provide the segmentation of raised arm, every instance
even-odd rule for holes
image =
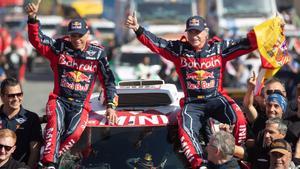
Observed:
[[[41,0],[38,0],[36,4],[34,3],[29,3],[25,6],[25,10],[28,15],[28,34],[29,40],[30,42],[39,53],[43,56],[49,59],[51,59],[54,51],[52,49],[56,50],[54,48],[60,49],[60,44],[58,43],[56,43],[57,47],[55,47],[55,40],[43,34],[41,30],[40,31],[40,26],[39,22],[37,18],[37,14]]]
[[[25,10],[29,18],[33,19],[36,18],[37,13],[39,8],[39,6],[41,2],[41,0],[38,0],[36,4],[31,2],[29,3],[25,6]]]
[[[253,74],[248,81],[248,85],[246,93],[243,100],[243,105],[245,109],[245,113],[249,123],[253,123],[256,119],[258,115],[258,113],[256,109],[253,104],[254,96],[254,92],[253,92],[255,87],[256,81],[256,76],[254,72],[253,73]]]
[[[135,11],[131,14],[133,15],[128,15],[125,25],[127,26],[127,28],[134,30],[132,31],[137,31],[139,27],[138,21],[137,20],[136,13]]]
[[[222,56],[224,60],[231,60],[235,58],[251,52],[257,49],[257,45],[256,36],[253,30],[249,32],[248,31],[247,37],[235,40],[226,40],[222,42]]]
[[[135,33],[139,41],[144,45],[149,48],[152,52],[156,53],[169,60],[174,61],[181,51],[178,49],[182,49],[178,46],[181,44],[177,42],[179,41],[169,41],[165,39],[158,37],[149,31],[145,30],[143,27],[138,24],[137,18],[135,12],[132,13],[134,14],[127,16],[127,18],[125,24],[126,27],[133,30]]]

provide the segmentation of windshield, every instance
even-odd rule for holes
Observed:
[[[172,2],[174,3],[166,2],[138,2],[137,7],[138,14],[141,21],[144,21],[148,23],[155,24],[181,24],[185,23],[186,18],[187,18],[192,15],[192,11],[191,4],[192,2],[188,1],[185,1],[181,2]]]
[[[60,168],[64,168],[66,166],[75,168],[98,169],[132,169],[136,168],[141,169],[147,169],[151,167],[156,167],[162,169],[183,169],[183,161],[179,160],[182,154],[177,154],[173,151],[178,151],[179,146],[173,142],[175,141],[177,130],[175,126],[162,127],[141,127],[119,128],[88,128],[83,134],[80,141],[74,146],[72,153],[68,153],[63,156],[61,161]]]
[[[265,16],[265,17],[272,13],[272,6],[273,8],[272,1],[274,0],[252,0],[250,4],[249,2],[251,1],[247,0],[241,0],[237,1],[231,0],[223,0],[223,14],[225,17],[228,16],[250,17],[253,16]]]

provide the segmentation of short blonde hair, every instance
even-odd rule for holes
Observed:
[[[13,131],[9,129],[0,129],[0,138],[9,137],[13,138],[14,142],[15,145],[17,138],[17,137],[14,131]]]

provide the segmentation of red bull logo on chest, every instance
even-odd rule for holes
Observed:
[[[197,71],[190,73],[189,72],[186,76],[186,79],[195,79],[199,81],[205,80],[209,78],[212,78],[213,80],[214,76],[214,72],[210,72],[203,70],[197,70]]]

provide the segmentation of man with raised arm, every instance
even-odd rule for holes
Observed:
[[[208,40],[209,31],[205,20],[199,16],[192,16],[187,19],[186,24],[186,36],[183,40],[169,41],[158,37],[146,30],[138,24],[135,14],[127,16],[126,26],[134,31],[140,42],[156,53],[173,62],[180,79],[181,85],[185,95],[184,101],[184,105],[178,119],[179,129],[179,137],[184,153],[192,168],[196,169],[207,162],[203,158],[203,151],[198,138],[201,130],[203,131],[205,124],[210,117],[226,124],[235,125],[233,133],[237,144],[241,144],[246,138],[246,121],[242,111],[236,103],[223,91],[222,80],[226,62],[244,54],[251,52],[257,48],[256,37],[253,31],[248,32],[247,37],[237,40],[222,40],[215,38]]]
[[[117,115],[115,109],[117,105],[117,96],[115,86],[115,78],[109,66],[105,52],[103,47],[95,44],[91,44],[88,40],[89,34],[89,29],[85,21],[81,18],[73,19],[68,23],[68,35],[62,38],[54,39],[44,35],[41,30],[38,19],[37,14],[41,0],[36,3],[29,3],[25,8],[28,15],[28,35],[31,43],[41,55],[47,58],[50,62],[54,75],[54,90],[49,96],[46,110],[47,120],[48,120],[45,131],[45,144],[42,156],[41,163],[43,167],[54,169],[57,165],[59,156],[71,147],[77,142],[86,126],[88,119],[88,114],[91,109],[89,101],[97,75],[100,80],[104,91],[106,108],[106,114],[110,123],[117,123]]]

